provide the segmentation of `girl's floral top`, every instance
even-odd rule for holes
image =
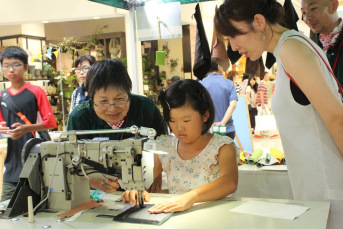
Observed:
[[[167,180],[169,192],[173,194],[179,193],[184,193],[202,186],[220,177],[218,159],[217,157],[219,148],[225,144],[230,144],[234,141],[226,136],[214,134],[212,138],[208,144],[199,155],[189,160],[184,160],[179,157],[177,150],[178,140],[175,136],[167,135],[161,135],[156,139],[157,143],[169,148],[169,154],[163,154],[159,156],[163,169],[167,175]],[[235,145],[237,155],[239,151]]]

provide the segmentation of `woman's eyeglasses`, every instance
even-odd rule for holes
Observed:
[[[103,111],[107,110],[113,105],[115,107],[121,108],[125,106],[129,100],[129,98],[127,99],[119,99],[115,100],[115,102],[111,104],[112,103],[97,103],[99,104],[94,103],[94,105],[98,107],[98,109]]]
[[[76,73],[80,73],[81,71],[85,73],[87,73],[89,71],[90,67],[84,67],[80,68],[76,68],[75,71]]]

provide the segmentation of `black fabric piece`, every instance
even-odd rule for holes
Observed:
[[[236,51],[233,51],[230,45],[228,44],[227,50],[227,54],[229,59],[231,62],[232,63],[234,64],[235,63],[239,60],[242,55],[238,53],[240,52]]]
[[[305,106],[310,104],[310,102],[304,93],[298,87],[291,79],[290,81],[290,87],[293,98],[298,104]]]
[[[246,60],[246,64],[245,73],[254,75],[258,76],[262,76],[264,73],[265,68],[263,63],[263,59],[261,56],[259,59],[255,61],[251,61],[250,58],[247,58]]]
[[[149,224],[156,225],[160,225],[162,224],[169,219],[172,214],[173,213],[166,213],[152,214],[148,212],[148,209],[155,205],[153,204],[145,204],[147,205],[143,208],[142,208],[138,205],[136,205],[128,209],[122,213],[118,215],[113,218],[114,221],[124,222],[133,223]]]
[[[196,46],[194,62],[193,72],[196,77],[200,80],[202,80],[206,75],[210,69],[211,65],[211,55],[210,50],[205,31],[203,24],[202,19],[199,3],[195,6],[195,11],[194,16],[197,23],[196,42]]]
[[[285,0],[283,7],[284,11],[284,25],[286,28],[293,29],[297,31],[298,31],[298,29],[297,24],[296,24],[299,19],[299,18],[295,10],[291,0]]]
[[[298,31],[297,22],[299,19],[299,18],[295,10],[291,0],[285,0],[283,7],[284,11],[284,19],[283,23],[281,23],[283,26],[289,29],[293,29],[297,31]],[[276,60],[273,54],[268,52],[267,55],[266,61],[266,65],[265,66],[269,69],[271,68],[276,61]]]
[[[265,66],[269,69],[273,66],[276,61],[276,59],[274,55],[272,53],[268,52],[267,55],[266,59],[266,63]]]

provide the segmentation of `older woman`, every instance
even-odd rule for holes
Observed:
[[[167,133],[166,125],[160,112],[156,105],[149,98],[131,93],[132,87],[132,82],[123,64],[118,60],[105,59],[92,65],[87,75],[86,84],[86,88],[89,94],[90,99],[76,107],[69,116],[67,130],[87,130],[110,129],[115,129],[129,127],[133,125],[140,127],[145,127],[154,128],[158,135]],[[97,189],[103,190],[107,192],[114,192],[120,187],[115,180],[107,179],[91,179],[91,186]],[[106,137],[111,140],[119,140],[134,136],[129,133],[113,133],[111,134],[102,134],[82,135],[81,138],[92,139],[95,137]]]

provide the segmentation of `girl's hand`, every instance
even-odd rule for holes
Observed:
[[[151,208],[148,211],[151,213],[164,213],[177,212],[184,211],[192,207],[195,202],[195,196],[190,192],[188,192],[176,198],[174,198],[171,200],[160,203],[155,205]]]
[[[138,197],[138,191],[134,190],[132,191],[125,191],[122,195],[121,197],[123,202],[128,202],[133,205],[138,204],[139,204]],[[144,202],[149,202],[150,200],[150,194],[144,190],[143,195]]]

